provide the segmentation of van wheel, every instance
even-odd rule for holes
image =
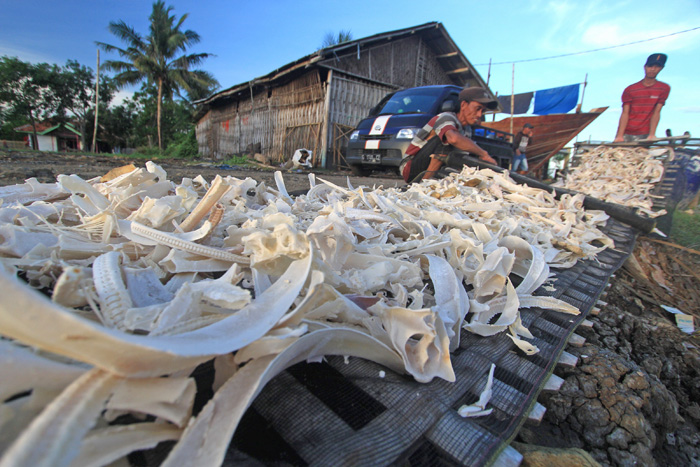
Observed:
[[[350,165],[350,169],[353,175],[358,176],[363,176],[361,177],[368,176],[371,172],[372,171],[360,165]]]

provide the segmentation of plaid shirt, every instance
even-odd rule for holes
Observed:
[[[426,143],[433,135],[437,135],[443,144],[445,144],[445,135],[450,130],[455,130],[467,137],[471,138],[472,132],[470,126],[462,126],[455,113],[449,112],[445,112],[435,116],[422,128],[418,132],[411,142],[406,151],[405,157],[414,156]]]

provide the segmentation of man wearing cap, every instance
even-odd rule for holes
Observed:
[[[517,133],[513,141],[513,147],[514,153],[511,171],[523,174],[527,173],[528,167],[526,152],[527,146],[532,142],[533,126],[527,122],[523,127],[522,130]]]
[[[492,164],[496,164],[495,160],[491,158],[487,151],[478,146],[471,138],[471,125],[478,123],[486,110],[495,110],[498,105],[498,101],[489,96],[487,91],[479,87],[468,87],[460,91],[458,103],[459,109],[457,113],[449,112],[440,113],[431,119],[416,135],[407,149],[399,171],[407,183],[432,178],[435,174],[446,161],[450,153],[455,150],[466,151],[477,156],[482,160]]]
[[[614,142],[629,142],[651,138],[655,138],[655,134],[660,118],[661,109],[665,103],[670,93],[670,86],[656,79],[659,72],[664,68],[667,58],[666,54],[656,53],[649,56],[644,67],[645,73],[644,79],[627,87],[622,95],[623,110]]]

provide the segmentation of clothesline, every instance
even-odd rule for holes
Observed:
[[[689,32],[700,29],[700,26],[697,27],[647,39],[640,40],[616,45],[594,49],[557,55],[552,56],[529,59],[506,61],[491,63],[492,62],[473,65],[476,66],[485,66],[509,64],[546,60],[589,53],[617,48],[636,44],[655,40],[672,36]]]
[[[579,91],[581,83],[570,85],[530,92],[504,96],[498,96],[499,103],[504,113],[515,114],[523,114],[528,112],[534,96],[534,106],[533,113],[539,115],[546,115],[554,113],[565,113],[575,108],[578,102],[579,95]],[[511,102],[513,102],[513,107],[511,110]]]

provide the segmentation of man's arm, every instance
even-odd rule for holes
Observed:
[[[660,120],[660,115],[663,104],[656,104],[653,111],[650,121],[650,126],[648,138],[656,138],[655,134],[658,124]]]
[[[475,142],[459,133],[457,130],[448,130],[445,134],[444,138],[446,143],[458,149],[475,154],[483,161],[496,165],[497,163],[485,150],[478,146]]]
[[[619,123],[618,128],[614,142],[620,142],[624,141],[624,135],[629,119],[630,108],[630,104],[624,104],[622,114]]]

